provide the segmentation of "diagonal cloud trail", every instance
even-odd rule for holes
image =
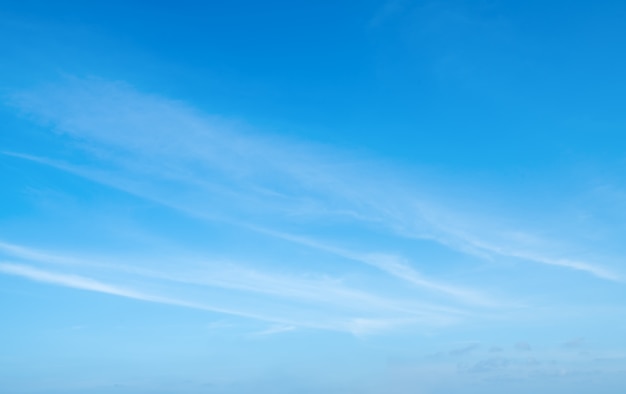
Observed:
[[[295,216],[314,221],[339,216],[358,225],[376,225],[397,236],[429,240],[462,253],[485,258],[510,257],[587,273],[601,279],[620,282],[621,276],[604,267],[565,256],[556,258],[553,254],[525,248],[512,241],[498,244],[489,238],[479,222],[461,226],[453,221],[440,219],[440,215],[414,187],[385,170],[366,162],[351,160],[322,148],[276,138],[254,136],[234,130],[239,126],[218,117],[205,115],[180,102],[141,93],[124,84],[92,79],[70,79],[63,85],[53,86],[13,95],[12,101],[17,108],[45,124],[54,126],[55,131],[80,143],[90,155],[91,165],[77,166],[31,155],[6,153],[60,169],[207,220],[220,220],[250,228],[269,229],[265,233],[375,267],[391,275],[420,287],[478,304],[490,302],[477,293],[424,278],[405,261],[394,256],[350,252],[275,230],[277,222],[290,220]],[[471,236],[460,228],[472,227]]]
[[[449,295],[459,300],[472,304],[484,306],[495,306],[499,303],[476,291],[440,283],[426,278],[414,269],[402,258],[396,255],[381,253],[362,253],[350,251],[320,242],[316,240],[296,235],[266,229],[256,228],[256,230],[261,232],[327,252],[355,261],[370,265],[379,269],[393,276],[423,288]]]
[[[296,301],[309,305],[325,305],[329,308],[344,310],[347,315],[364,313],[401,317],[405,319],[432,318],[433,322],[444,319],[456,319],[467,316],[469,312],[453,308],[421,302],[392,299],[347,287],[337,280],[329,278],[306,278],[294,276],[288,276],[254,270],[240,265],[202,262],[201,269],[184,269],[186,264],[174,270],[162,268],[169,265],[159,261],[153,269],[138,268],[128,261],[121,264],[106,263],[112,258],[88,259],[50,253],[5,242],[0,242],[0,251],[17,258],[39,263],[69,266],[75,270],[78,268],[89,269],[101,276],[103,272],[118,273],[117,279],[123,279],[128,275],[140,277],[151,282],[163,280],[167,282],[218,288],[244,293],[256,293],[262,296],[277,297],[291,302]]]
[[[137,196],[148,199],[163,205],[203,219],[216,220],[221,220],[244,227],[257,232],[320,250],[354,261],[375,267],[393,276],[425,289],[449,295],[465,303],[484,306],[496,306],[498,303],[484,295],[475,291],[436,282],[425,278],[399,257],[394,255],[379,253],[359,253],[324,244],[315,240],[266,228],[248,223],[221,217],[172,202],[166,201],[162,198],[152,194],[147,195],[143,192],[130,187],[120,185],[120,180],[104,176],[95,172],[68,164],[62,163],[48,159],[23,154],[3,152],[5,154],[50,166],[124,191]]]
[[[347,332],[357,335],[370,334],[393,328],[400,324],[406,324],[413,321],[409,317],[392,319],[372,318],[351,318],[321,319],[317,317],[306,317],[297,319],[269,314],[262,314],[257,311],[247,311],[239,309],[230,309],[203,302],[195,302],[152,294],[137,290],[112,284],[78,275],[52,272],[25,265],[4,262],[0,262],[0,273],[24,278],[33,281],[71,288],[106,294],[143,301],[200,310],[225,314],[274,323],[288,326]]]

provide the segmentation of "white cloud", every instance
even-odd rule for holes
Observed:
[[[149,301],[189,307],[271,321],[287,322],[291,325],[339,330],[362,334],[369,330],[388,329],[411,322],[425,326],[437,326],[451,324],[465,317],[469,311],[447,306],[411,300],[386,297],[346,286],[338,279],[327,276],[287,275],[263,271],[235,263],[205,259],[193,261],[180,256],[174,261],[151,259],[149,268],[142,268],[132,261],[100,255],[96,258],[82,257],[44,251],[0,241],[0,249],[3,253],[32,263],[57,265],[73,271],[89,272],[93,275],[133,282],[138,278],[149,286],[165,287],[173,296],[152,295],[90,279],[82,275],[57,274],[28,266],[6,265],[1,272],[25,277],[33,280]],[[253,300],[261,314],[243,305],[250,304],[248,300]],[[208,296],[213,300],[210,305],[204,301]],[[277,318],[275,311],[281,311]]]
[[[4,274],[22,277],[34,281],[83,290],[103,293],[143,301],[201,310],[238,316],[252,319],[277,323],[290,327],[300,326],[317,329],[351,332],[358,335],[375,332],[382,328],[388,329],[393,327],[393,322],[382,319],[372,319],[369,327],[355,326],[353,318],[343,319],[323,318],[313,315],[309,318],[301,319],[289,315],[283,316],[274,312],[266,314],[256,310],[246,311],[245,308],[231,309],[200,301],[192,301],[153,294],[126,287],[112,284],[78,275],[59,273],[43,270],[31,266],[2,262],[0,266],[0,272]]]
[[[397,235],[430,240],[463,253],[485,258],[510,257],[585,272],[605,280],[620,281],[621,276],[607,268],[560,253],[533,247],[513,237],[496,239],[480,218],[468,223],[461,221],[444,208],[435,206],[432,199],[391,171],[367,162],[317,146],[238,132],[236,128],[246,128],[218,117],[206,115],[180,102],[138,92],[127,85],[92,79],[70,79],[63,84],[14,95],[13,102],[18,108],[81,142],[93,154],[90,166],[76,166],[41,157],[17,154],[22,157],[59,168],[206,219],[225,220],[245,226],[260,227],[296,216],[319,221],[332,216],[351,220],[366,226],[377,225]],[[447,285],[436,284],[407,269],[407,265],[385,256],[366,255],[359,259],[415,284],[454,295],[457,290]]]
[[[446,325],[483,312],[482,307],[503,308],[511,305],[504,297],[421,273],[433,262],[419,261],[392,248],[386,251],[385,243],[361,241],[359,246],[342,247],[344,235],[358,239],[363,235],[375,240],[378,233],[402,242],[413,239],[427,240],[459,253],[472,264],[475,258],[497,260],[504,257],[561,267],[617,282],[622,277],[604,266],[579,259],[526,232],[514,228],[502,230],[477,216],[457,215],[458,208],[435,203],[436,198],[415,186],[420,180],[408,180],[385,166],[318,146],[237,131],[239,127],[218,117],[205,115],[182,103],[138,92],[126,85],[95,80],[72,80],[65,84],[16,95],[14,104],[81,147],[73,152],[81,157],[80,162],[13,152],[2,153],[45,165],[118,189],[209,223],[224,223],[319,252],[378,270],[416,289],[400,297],[391,289],[368,291],[344,285],[339,278],[318,273],[312,261],[293,261],[292,266],[300,275],[280,274],[255,267],[255,261],[241,264],[223,260],[179,258],[179,269],[172,271],[170,262],[159,260],[141,267],[123,259],[77,257],[70,252],[57,254],[3,242],[0,251],[28,262],[50,263],[93,268],[114,273],[121,279],[133,274],[150,283],[168,282],[176,296],[163,298],[79,276],[65,276],[29,267],[4,266],[4,272],[36,280],[149,301],[167,303],[257,318],[287,327],[311,327],[365,333],[411,324]],[[241,302],[207,304],[204,298],[209,289],[220,289],[221,293],[255,295],[263,304],[263,313],[257,316],[252,309],[240,308]],[[316,235],[329,221],[348,230],[329,242]],[[188,297],[194,288],[200,294]],[[270,251],[264,260],[275,258]]]

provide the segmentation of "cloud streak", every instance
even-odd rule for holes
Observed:
[[[368,226],[375,225],[400,236],[433,241],[462,253],[488,258],[507,257],[584,272],[605,280],[621,281],[621,276],[605,267],[565,256],[559,258],[508,239],[496,243],[486,233],[484,225],[474,222],[463,226],[441,216],[442,208],[435,208],[426,195],[391,173],[363,160],[336,154],[327,149],[271,137],[263,137],[234,131],[242,126],[215,116],[206,115],[180,102],[140,93],[126,85],[93,79],[87,80],[71,79],[65,84],[13,95],[13,104],[39,121],[52,125],[57,132],[76,139],[92,153],[90,166],[76,166],[41,157],[18,153],[13,155],[55,167],[209,220],[223,220],[259,228],[280,224],[296,216],[313,223],[328,218],[348,220]],[[458,290],[428,281],[398,259],[372,254],[353,259],[375,266],[392,275],[417,285],[453,295]],[[303,244],[296,237],[281,236]],[[472,236],[460,228],[469,226]]]
[[[302,327],[335,331],[343,331],[355,334],[371,334],[382,328],[388,329],[394,326],[393,322],[382,319],[370,319],[370,326],[364,327],[362,318],[328,319],[312,319],[302,320],[255,312],[249,312],[239,309],[229,309],[203,302],[196,302],[156,295],[121,286],[108,283],[80,275],[57,273],[25,265],[2,262],[0,266],[0,273],[20,277],[37,282],[117,296],[136,300],[231,315],[252,319],[283,324],[281,327]]]
[[[180,301],[181,297],[164,297],[108,284],[79,275],[56,274],[30,266],[5,264],[1,272],[21,276],[32,280],[148,301],[225,313],[298,326],[332,329],[362,334],[381,329],[392,329],[398,325],[417,323],[428,326],[454,323],[465,317],[468,311],[434,304],[383,297],[345,286],[339,280],[327,277],[320,278],[310,277],[288,276],[265,272],[231,263],[202,260],[192,264],[181,257],[173,270],[171,262],[154,260],[150,269],[135,266],[131,261],[112,262],[113,258],[102,257],[98,260],[55,254],[2,241],[0,248],[3,253],[22,259],[31,264],[43,264],[57,266],[90,273],[97,276],[113,277],[117,281],[135,282],[137,277],[148,286],[162,288],[164,282],[166,291],[191,297],[192,301]],[[246,307],[240,308],[241,303],[249,303],[252,298],[257,306],[255,310],[268,312],[260,315]],[[209,305],[203,300],[207,297],[218,300]],[[275,310],[282,310],[281,317],[273,316]],[[189,285],[197,289],[190,293]],[[232,305],[227,308],[219,303]]]
[[[314,239],[283,232],[237,220],[228,219],[173,202],[167,201],[158,196],[146,193],[131,186],[122,185],[119,180],[89,170],[39,157],[15,153],[4,152],[8,155],[32,161],[72,173],[103,184],[123,190],[129,193],[200,218],[212,220],[220,220],[235,224],[257,232],[323,251],[354,261],[371,266],[414,285],[435,292],[445,294],[466,303],[485,306],[494,306],[499,304],[482,293],[472,290],[441,283],[426,278],[417,271],[402,257],[387,253],[367,253],[351,251],[323,243]]]
[[[507,297],[488,290],[480,278],[468,286],[460,280],[441,279],[427,269],[435,264],[448,264],[440,259],[436,262],[410,252],[414,240],[440,247],[466,265],[477,265],[476,260],[529,262],[581,272],[607,281],[621,282],[622,276],[608,268],[570,256],[566,251],[552,250],[549,241],[528,242],[517,229],[502,231],[488,221],[455,214],[459,209],[439,202],[415,181],[382,164],[305,143],[242,131],[246,126],[203,114],[180,102],[140,93],[125,84],[73,79],[64,84],[15,95],[13,101],[18,108],[59,135],[59,141],[74,148],[67,158],[55,158],[32,153],[2,152],[5,158],[11,157],[53,168],[155,203],[172,212],[218,228],[229,226],[238,229],[238,239],[230,245],[232,250],[270,240],[279,246],[254,248],[258,254],[241,264],[237,258],[216,258],[185,243],[184,236],[165,229],[173,244],[186,244],[174,259],[162,257],[124,258],[102,255],[94,258],[69,251],[55,253],[0,240],[0,252],[20,260],[26,265],[3,264],[1,272],[45,283],[159,303],[248,317],[269,322],[278,327],[306,327],[350,332],[358,335],[418,325],[425,327],[448,325],[505,309],[524,307],[520,302],[506,302]],[[134,278],[155,292],[119,285]],[[301,257],[285,259],[282,249],[297,250]],[[70,273],[49,272],[50,264],[61,267]],[[318,263],[328,261],[341,263],[341,270]],[[276,269],[262,269],[261,259]],[[325,233],[330,224],[334,231]],[[287,274],[278,267],[288,267]]]
[[[281,238],[340,256],[355,261],[375,267],[395,277],[422,288],[451,296],[459,300],[472,304],[487,306],[494,306],[498,304],[495,301],[476,291],[441,283],[428,279],[412,268],[408,261],[400,256],[382,253],[368,253],[356,252],[340,248],[311,239],[295,235],[264,229],[258,229],[258,230],[275,236]]]

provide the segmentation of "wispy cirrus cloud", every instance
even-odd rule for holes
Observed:
[[[58,274],[42,270],[29,266],[17,264],[3,263],[0,266],[0,272],[11,275],[19,276],[36,281],[48,283],[74,288],[109,294],[146,301],[169,303],[173,304],[178,302],[144,294],[142,293],[112,285],[88,278],[76,275]]]
[[[496,306],[504,304],[501,299],[497,301],[493,298],[476,290],[444,283],[426,277],[417,271],[406,258],[391,253],[354,251],[328,244],[322,241],[296,234],[288,233],[235,219],[222,217],[218,214],[214,214],[174,201],[165,200],[158,196],[150,194],[144,194],[145,190],[122,184],[122,180],[110,178],[109,176],[87,169],[43,158],[23,154],[11,153],[4,153],[9,155],[51,166],[125,191],[186,213],[190,215],[212,220],[220,220],[236,224],[251,230],[319,250],[360,263],[375,267],[392,276],[429,291],[446,295],[464,303],[480,306]],[[20,246],[11,246],[16,249]]]
[[[486,306],[494,306],[500,303],[478,291],[448,284],[440,283],[434,280],[427,278],[414,269],[410,263],[404,258],[393,254],[383,253],[366,253],[347,250],[312,239],[292,234],[282,233],[280,232],[256,228],[260,231],[297,243],[321,250],[355,261],[375,267],[395,277],[422,288],[439,293],[442,293],[470,304]]]
[[[268,272],[224,261],[212,262],[204,260],[191,263],[180,257],[175,266],[172,262],[152,260],[149,269],[136,266],[132,261],[115,261],[114,257],[83,258],[47,252],[9,243],[3,241],[0,245],[0,252],[18,259],[29,265],[5,264],[0,271],[6,274],[17,275],[31,280],[147,301],[211,311],[273,322],[286,323],[295,327],[319,328],[363,334],[392,329],[400,325],[415,324],[434,326],[452,324],[467,316],[467,311],[447,306],[409,300],[395,299],[348,287],[338,279],[327,277],[295,276]],[[147,287],[159,289],[156,294],[94,279],[90,276],[110,278],[113,282],[134,283],[138,280]],[[51,267],[70,269],[71,274],[50,272]],[[32,266],[45,264],[44,269]],[[78,275],[73,272],[85,272]]]
[[[495,260],[505,258],[582,272],[606,280],[621,282],[621,275],[606,267],[569,256],[567,250],[551,250],[550,241],[530,242],[515,229],[503,231],[477,216],[470,220],[417,186],[420,180],[412,180],[383,165],[318,146],[245,131],[245,126],[204,114],[180,102],[138,92],[126,84],[90,79],[71,79],[62,84],[13,95],[12,104],[58,134],[73,148],[69,157],[53,157],[33,153],[3,152],[4,156],[30,161],[120,190],[207,223],[223,223],[332,258],[386,274],[388,279],[411,287],[398,298],[394,287],[371,285],[381,278],[368,277],[369,291],[344,285],[342,279],[325,273],[312,258],[294,261],[288,265],[300,275],[278,273],[255,268],[255,260],[243,265],[226,259],[194,258],[181,254],[175,264],[162,258],[140,266],[118,256],[81,257],[68,251],[57,254],[7,242],[0,243],[0,251],[31,264],[61,264],[72,266],[68,277],[35,268],[6,266],[3,272],[34,280],[77,288],[90,285],[92,290],[145,300],[181,305],[252,317],[290,327],[315,327],[363,333],[390,329],[408,324],[447,324],[482,313],[487,308],[509,308],[520,304],[505,301],[503,294],[493,294],[482,288],[421,272],[434,264],[429,260],[422,261],[378,241],[379,234],[398,243],[418,240],[438,245],[474,265],[476,259]],[[103,278],[111,277],[123,281],[133,275],[157,287],[162,285],[173,292],[173,296],[149,295],[123,288],[108,287]],[[254,295],[261,300],[262,315],[245,306]],[[337,226],[330,241],[318,234],[330,223]],[[205,297],[215,298],[228,294],[227,303],[205,305]],[[282,261],[274,250],[266,249],[261,257],[268,261]],[[233,250],[251,240],[244,232]],[[347,238],[360,240],[356,246],[345,247]],[[182,237],[164,228],[174,240]],[[72,278],[73,272],[84,272],[83,276]]]
[[[16,94],[11,98],[14,105],[63,134],[74,138],[98,159],[89,166],[77,166],[46,158],[18,153],[11,154],[59,168],[190,213],[213,219],[218,218],[249,225],[278,217],[287,220],[295,215],[312,221],[333,217],[379,226],[401,236],[430,240],[458,251],[485,258],[508,257],[585,272],[602,279],[621,282],[621,275],[601,265],[531,247],[514,239],[494,239],[478,221],[463,223],[450,219],[450,214],[419,190],[378,167],[354,158],[348,159],[322,148],[276,138],[255,136],[237,131],[242,126],[215,116],[206,115],[180,102],[138,92],[125,84],[92,79],[69,79],[66,84]],[[395,275],[419,284],[414,274],[400,273],[397,264],[386,264]]]
[[[28,265],[3,262],[0,266],[0,273],[24,278],[29,280],[71,288],[107,294],[142,301],[200,310],[242,317],[250,319],[284,324],[280,327],[298,327],[347,332],[360,335],[374,333],[396,327],[399,319],[369,318],[359,318],[341,317],[316,313],[307,313],[300,316],[294,316],[287,313],[278,313],[274,310],[269,312],[259,308],[228,308],[218,305],[220,302],[195,301],[159,295],[102,281],[80,275],[60,273],[41,269]],[[411,322],[411,318],[405,318],[404,324]],[[364,321],[370,324],[364,325]]]

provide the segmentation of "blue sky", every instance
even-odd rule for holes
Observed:
[[[0,312],[0,388],[10,393],[364,393],[368,394],[543,393],[622,393],[626,384],[626,243],[626,121],[624,114],[626,79],[626,3],[619,1],[423,1],[201,2],[185,1],[0,1]]]

